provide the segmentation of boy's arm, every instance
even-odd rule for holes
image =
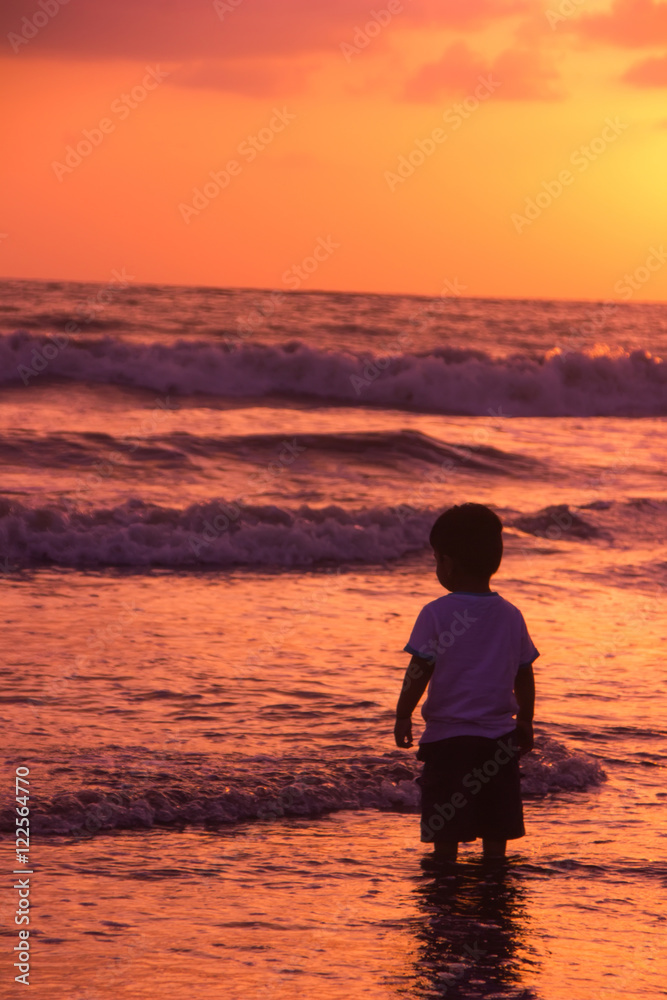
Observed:
[[[395,739],[397,746],[407,749],[413,745],[411,722],[411,717],[431,678],[435,662],[413,655],[406,671],[396,710]]]
[[[532,664],[519,668],[516,675],[514,685],[514,692],[518,706],[516,721],[516,728],[520,752],[519,757],[533,750],[533,722],[535,694],[535,684]]]

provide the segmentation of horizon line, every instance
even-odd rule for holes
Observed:
[[[638,305],[667,305],[667,300],[658,300],[634,298],[624,299],[576,298],[537,296],[461,295],[446,295],[411,292],[387,292],[319,288],[303,289],[288,289],[272,286],[195,284],[172,282],[144,281],[130,283],[127,288],[151,287],[188,288],[221,291],[249,291],[278,293],[287,296],[310,295],[347,295],[426,299],[431,300],[518,302],[528,301],[552,303],[590,304],[621,306]],[[60,284],[101,285],[109,283],[106,279],[37,278],[0,275],[0,282],[16,281]]]

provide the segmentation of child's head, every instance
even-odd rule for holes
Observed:
[[[502,537],[502,523],[496,514],[483,504],[465,503],[451,507],[438,517],[431,530],[429,539],[434,551],[438,565],[438,577],[447,589],[452,589],[449,584],[454,580],[464,580],[487,581],[498,570],[502,557],[503,548]]]

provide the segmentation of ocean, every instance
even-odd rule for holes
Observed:
[[[1,996],[20,996],[18,955],[28,955],[31,997],[75,1000],[237,998],[576,1000],[665,997],[665,850],[667,671],[665,662],[667,307],[659,304],[526,301],[139,285],[121,269],[99,284],[4,280],[0,310],[0,583],[3,591],[2,832],[5,881]],[[408,656],[402,651],[421,606],[441,595],[428,542],[429,527],[441,509],[468,499],[491,505],[504,521],[505,555],[491,586],[521,608],[537,648],[536,750],[521,761],[527,837],[509,843],[507,867],[492,872],[479,862],[480,844],[463,845],[455,872],[437,872],[419,838],[418,747],[400,751],[393,742],[393,715]],[[14,827],[28,806],[30,842],[18,859]]]

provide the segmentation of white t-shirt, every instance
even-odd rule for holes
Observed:
[[[460,591],[447,594],[425,605],[418,616],[405,651],[436,662],[422,711],[426,726],[420,744],[460,735],[474,735],[496,738],[514,729],[517,706],[513,691],[515,677],[519,668],[528,666],[540,655],[530,637],[520,610],[496,592],[477,594]]]

